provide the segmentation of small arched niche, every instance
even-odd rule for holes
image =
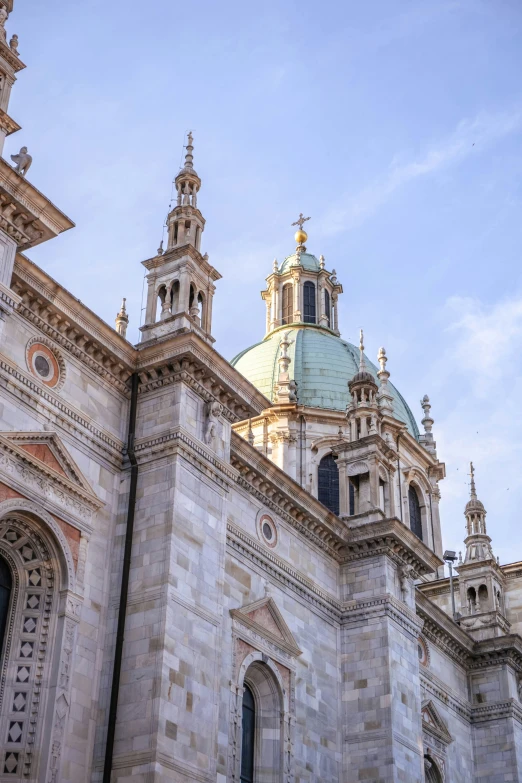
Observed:
[[[172,283],[171,290],[171,313],[176,314],[179,310],[179,304],[180,284],[178,280],[176,280]]]
[[[240,779],[240,783],[280,783],[282,771],[283,745],[282,733],[284,706],[283,708],[283,696],[280,686],[269,667],[261,661],[255,661],[248,668],[245,674],[243,686],[242,725]]]
[[[487,585],[483,584],[479,586],[478,593],[478,599],[479,611],[486,611],[488,607],[488,590]]]
[[[470,614],[474,614],[477,610],[477,602],[476,591],[474,587],[469,587],[467,591],[467,595],[468,611]]]

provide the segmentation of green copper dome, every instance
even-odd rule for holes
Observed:
[[[288,271],[290,267],[300,264],[304,270],[314,272],[320,272],[320,262],[314,255],[307,253],[301,253],[299,261],[298,254],[293,254],[287,257],[282,264],[279,271],[281,274]]]
[[[289,369],[290,376],[296,381],[298,390],[298,402],[303,405],[331,410],[344,411],[350,400],[348,383],[359,370],[359,349],[322,328],[309,325],[292,327],[281,327],[275,330],[263,341],[243,351],[232,360],[231,364],[270,400],[274,402],[274,387],[278,374],[279,345],[283,332],[288,331],[291,342],[288,351],[291,361]],[[419,431],[412,413],[402,396],[393,385],[389,383],[394,403],[394,416],[406,424],[413,437],[419,438]],[[376,367],[366,358],[367,367],[378,383]]]

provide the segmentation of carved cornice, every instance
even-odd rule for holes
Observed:
[[[471,719],[473,724],[488,722],[501,719],[512,719],[522,724],[522,708],[518,701],[514,699],[509,699],[502,702],[497,702],[490,704],[473,705]]]
[[[328,553],[338,561],[341,556],[341,551],[344,545],[343,537],[346,531],[340,520],[263,455],[248,444],[237,433],[231,432],[231,462],[238,472],[237,483],[277,514],[317,546]]]
[[[434,644],[459,664],[467,667],[471,661],[471,657],[475,644],[472,638],[467,634],[449,617],[418,590],[416,590],[416,606],[418,615],[424,620],[423,634]]]
[[[423,629],[423,621],[403,603],[390,594],[364,600],[344,603],[341,624],[346,626],[354,622],[358,622],[362,619],[366,620],[372,617],[386,616],[398,624],[416,640]]]
[[[510,665],[518,673],[522,673],[522,638],[517,634],[512,634],[477,642],[475,646],[473,660],[469,666],[470,671],[501,665]]]
[[[102,450],[112,464],[116,459],[119,467],[121,462],[123,443],[112,437],[97,427],[88,419],[84,417],[75,409],[66,404],[61,397],[31,377],[24,374],[4,357],[0,356],[0,376],[8,390],[36,409],[41,405],[43,399],[54,410],[53,414],[60,425],[80,439],[87,438],[89,442],[97,451]]]
[[[461,698],[448,688],[447,684],[440,681],[429,669],[421,668],[420,673],[420,678],[421,686],[424,690],[459,716],[467,721],[471,721],[471,705],[468,700]]]
[[[25,178],[4,160],[0,156],[0,227],[15,240],[19,249],[26,249],[56,236],[64,231],[73,227],[74,223],[59,210]]]
[[[435,571],[442,564],[441,560],[404,525],[397,518],[392,518],[381,521],[373,522],[350,529],[345,544],[343,562],[348,562],[368,557],[384,554],[391,556],[397,563],[410,565],[419,576]]]
[[[237,472],[227,463],[217,458],[214,453],[203,444],[195,440],[185,431],[180,426],[165,434],[152,438],[145,438],[135,441],[135,453],[139,463],[143,465],[150,461],[176,454],[180,454],[199,470],[228,491],[230,487],[237,479]]]
[[[224,416],[233,422],[257,415],[269,405],[268,401],[258,390],[202,339],[195,333],[186,333],[174,336],[168,336],[153,343],[137,346],[137,358],[136,369],[141,377],[140,393],[156,390],[180,380],[188,383],[201,396],[208,402],[215,400],[225,406]]]
[[[310,608],[326,615],[331,622],[339,623],[341,618],[342,606],[340,602],[322,590],[276,555],[242,530],[230,522],[227,525],[227,540],[229,548],[234,552],[255,563],[286,589],[290,589],[303,599]]]
[[[26,65],[21,61],[20,57],[16,54],[11,49],[7,43],[7,41],[2,38],[0,40],[0,57],[2,57],[14,71],[15,73],[21,71],[19,70],[25,69]],[[12,9],[12,3],[11,6],[10,12]]]
[[[6,135],[10,135],[15,132],[21,129],[21,126],[17,123],[2,109],[0,109],[0,128]]]
[[[94,330],[87,329],[85,323],[79,323],[78,314],[71,311],[67,303],[59,301],[50,291],[46,291],[29,273],[20,266],[18,259],[15,264],[12,288],[22,299],[16,310],[27,320],[35,325],[39,331],[53,340],[55,344],[70,353],[114,388],[127,396],[128,392],[127,381],[132,371],[132,367],[120,352],[116,355],[106,337],[99,333],[94,337]]]

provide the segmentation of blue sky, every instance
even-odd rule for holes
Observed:
[[[339,317],[343,337],[353,340],[363,325],[369,357],[375,359],[380,344],[387,348],[391,377],[420,419],[420,397],[430,394],[440,459],[446,460],[448,477],[441,485],[443,532],[447,548],[462,549],[469,459],[475,460],[478,492],[488,511],[488,530],[502,563],[522,559],[522,535],[517,516],[521,504],[522,398],[522,275],[520,259],[522,240],[522,88],[520,83],[522,8],[518,0],[370,0],[366,2],[221,2],[123,1],[17,0],[6,29],[19,35],[21,57],[27,65],[13,90],[9,112],[24,128],[6,141],[5,157],[26,144],[34,157],[29,179],[75,221],[78,228],[31,252],[29,256],[111,324],[124,294],[129,302],[132,341],[138,339],[143,273],[140,263],[157,249],[187,128],[195,132],[195,167],[204,181],[198,203],[208,222],[201,246],[224,277],[217,285],[213,318],[217,349],[228,358],[264,335],[264,305],[259,294],[275,256],[280,261],[294,249],[292,224],[301,210],[310,216],[308,249],[336,269],[344,288]]]

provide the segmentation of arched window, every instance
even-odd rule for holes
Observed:
[[[468,610],[469,614],[474,614],[476,611],[476,592],[474,587],[470,587],[467,592]]]
[[[0,654],[2,653],[4,645],[4,639],[8,616],[10,603],[10,599],[12,584],[12,575],[9,566],[3,557],[0,556]]]
[[[157,295],[158,296],[156,310],[155,320],[157,321],[159,317],[163,316],[167,292],[166,286],[162,285],[159,289]]]
[[[316,302],[315,287],[314,283],[310,281],[305,281],[303,288],[303,319],[305,323],[316,323]]]
[[[242,742],[241,765],[241,775],[240,779],[241,783],[253,783],[254,779],[255,738],[255,703],[253,694],[248,685],[245,685],[243,697],[242,710]]]
[[[203,295],[200,291],[198,294],[197,300],[198,312],[198,318],[200,319],[200,323],[203,327],[204,326],[203,322],[204,306],[204,300]]]
[[[486,611],[488,607],[488,590],[486,585],[482,584],[479,588],[478,593],[478,597],[479,611]]]
[[[415,488],[410,485],[408,493],[409,504],[410,526],[411,531],[421,540],[423,540],[421,509],[417,492]]]
[[[330,296],[329,292],[325,289],[324,293],[325,299],[325,312],[327,321],[327,325],[330,329],[331,321],[331,313]]]
[[[282,324],[284,325],[289,324],[293,322],[293,287],[290,283],[283,285],[282,294]]]
[[[318,499],[335,514],[339,515],[339,474],[336,462],[332,454],[328,454],[320,460],[318,471]]]

